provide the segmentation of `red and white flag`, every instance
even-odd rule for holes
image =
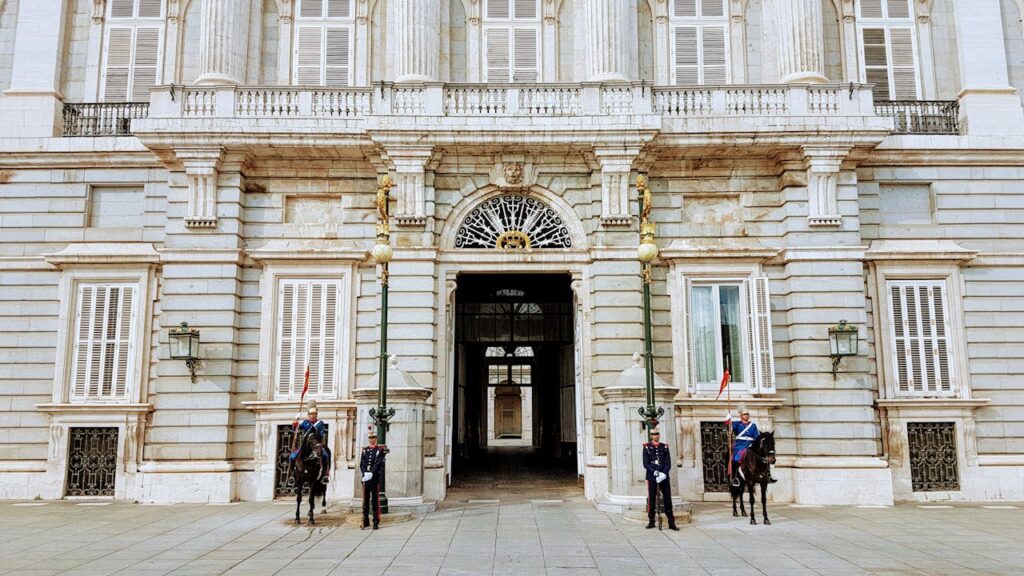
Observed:
[[[293,422],[293,430],[297,428],[299,420],[302,414],[301,412],[304,399],[309,387],[310,374],[310,370],[308,364],[307,365],[304,377],[304,384],[302,392],[300,396],[300,405],[294,421]]]
[[[725,391],[730,379],[730,374],[728,368],[724,372],[721,382],[719,391],[716,397],[716,401],[722,394],[724,390]]]

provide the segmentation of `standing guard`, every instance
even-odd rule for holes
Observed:
[[[643,444],[643,464],[646,471],[646,476],[648,491],[648,499],[647,504],[648,520],[647,529],[654,529],[658,491],[662,495],[664,510],[667,517],[670,530],[678,531],[675,521],[668,474],[671,469],[671,458],[668,445],[660,442],[660,431],[656,429],[650,429],[650,442]]]
[[[380,519],[380,505],[379,500],[381,471],[384,465],[387,447],[377,444],[377,434],[371,425],[368,434],[369,445],[362,449],[359,469],[362,474],[363,492],[362,523],[361,528],[369,527],[369,514],[371,506],[373,510],[373,530],[379,529]]]

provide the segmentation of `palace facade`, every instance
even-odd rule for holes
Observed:
[[[644,374],[634,356],[643,346],[636,176],[649,178],[660,254],[653,271],[653,348],[663,435],[674,451],[673,491],[692,501],[723,499],[726,413],[742,402],[779,443],[774,501],[813,504],[886,504],[908,500],[1024,500],[1024,28],[1019,0],[0,0],[0,498],[99,496],[149,502],[259,500],[288,492],[281,473],[306,368],[335,456],[330,498],[358,496],[358,456],[377,397],[381,278],[369,252],[375,241],[375,196],[381,176],[393,177],[388,404],[398,410],[389,433],[388,493],[394,506],[430,507],[489,446],[533,448],[541,465],[573,470],[586,496],[607,511],[642,503],[645,491],[639,453]],[[198,370],[170,357],[169,332],[184,322],[201,332]],[[842,321],[857,329],[856,354],[832,360],[829,329]],[[733,376],[727,393],[716,399],[724,370]]]

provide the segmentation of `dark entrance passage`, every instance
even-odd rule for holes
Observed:
[[[452,435],[452,489],[495,494],[528,494],[536,490],[563,489],[577,485],[577,413],[573,297],[568,274],[538,274],[524,275],[468,274],[459,276],[456,297],[455,343],[455,386]]]

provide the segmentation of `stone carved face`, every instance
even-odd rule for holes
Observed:
[[[504,165],[504,177],[506,182],[510,185],[517,185],[522,183],[523,175],[523,164],[519,162],[511,162]]]

